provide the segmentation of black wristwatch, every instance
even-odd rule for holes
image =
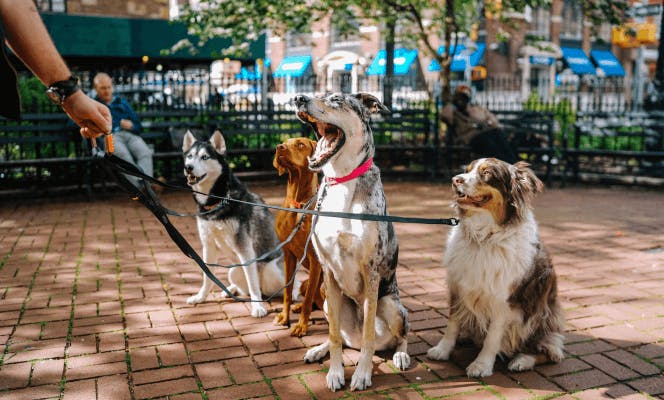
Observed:
[[[78,78],[71,76],[69,79],[61,81],[56,82],[50,85],[46,92],[49,99],[55,104],[61,106],[67,97],[74,93],[80,89],[78,85]]]

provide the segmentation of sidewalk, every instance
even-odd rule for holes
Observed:
[[[0,399],[244,399],[327,399],[344,398],[417,400],[437,398],[464,399],[664,399],[664,192],[626,188],[573,188],[549,189],[535,201],[542,239],[550,249],[559,277],[559,292],[567,315],[566,359],[558,365],[543,365],[528,373],[509,373],[503,360],[497,362],[494,375],[482,381],[465,377],[464,369],[479,351],[469,345],[459,347],[450,363],[427,360],[425,351],[440,339],[448,310],[445,270],[441,266],[448,226],[395,224],[400,244],[399,286],[412,323],[409,351],[414,361],[406,372],[395,370],[389,353],[375,356],[373,386],[364,392],[330,392],[325,385],[328,358],[321,364],[306,364],[301,360],[307,348],[324,341],[328,327],[320,310],[315,312],[310,334],[300,339],[289,336],[288,329],[271,323],[280,301],[271,302],[267,318],[253,319],[246,304],[220,299],[218,289],[205,303],[190,307],[184,300],[199,289],[201,277],[197,266],[179,251],[150,211],[122,196],[94,202],[35,201],[0,205],[0,344]],[[404,216],[451,217],[449,184],[385,183],[390,214]],[[285,186],[253,182],[248,185],[273,205],[282,202]],[[168,208],[193,212],[193,201],[188,194],[168,193],[162,197]],[[174,222],[196,249],[200,249],[194,220],[174,217]],[[359,352],[347,348],[344,352],[347,388]]]

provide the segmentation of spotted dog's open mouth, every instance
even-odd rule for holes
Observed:
[[[204,174],[199,177],[191,173],[185,171],[185,175],[187,182],[188,185],[192,186],[198,183],[205,178],[207,174]]]
[[[338,152],[345,142],[345,136],[342,129],[334,125],[319,120],[304,111],[299,111],[297,114],[300,119],[311,125],[317,136],[318,142],[314,154],[308,158],[309,162],[310,169],[317,169],[321,167],[333,156]]]
[[[491,194],[484,194],[476,196],[470,196],[461,190],[457,188],[455,191],[455,200],[458,204],[465,205],[472,205],[478,207],[483,205],[487,203],[491,198]]]

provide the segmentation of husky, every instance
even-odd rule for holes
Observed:
[[[315,225],[313,244],[323,268],[326,293],[325,311],[329,324],[329,339],[322,344],[307,351],[304,361],[315,362],[330,352],[330,365],[326,380],[329,389],[335,391],[342,388],[345,382],[342,358],[342,344],[360,350],[360,357],[351,381],[350,390],[363,390],[371,386],[372,360],[375,350],[395,349],[393,364],[402,371],[410,365],[406,335],[409,329],[407,311],[400,301],[396,277],[398,258],[398,241],[392,223],[320,217]],[[309,160],[309,168],[315,171],[322,171],[325,177],[319,188],[320,211],[331,211],[387,215],[386,200],[378,167],[372,162],[375,151],[372,132],[369,123],[371,113],[388,110],[377,98],[369,94],[353,94],[334,94],[312,98],[301,94],[294,98],[297,116],[312,127],[318,138],[316,150]]]
[[[264,204],[263,198],[248,190],[246,186],[236,178],[229,166],[226,156],[226,145],[222,133],[216,130],[208,142],[199,140],[188,130],[183,140],[184,172],[188,185],[196,192],[193,196],[198,206],[197,228],[203,249],[203,260],[207,263],[217,263],[221,251],[227,251],[233,254],[241,264],[278,247],[279,242],[274,227],[274,215],[266,208],[230,201],[222,205],[220,198],[211,195],[256,203]],[[244,296],[249,295],[251,299],[251,316],[262,317],[268,313],[261,303],[263,293],[271,294],[280,290],[284,280],[283,269],[283,252],[279,251],[269,261],[255,262],[244,267],[230,269],[228,276],[230,283],[228,288],[231,293]],[[195,304],[205,301],[212,287],[212,283],[203,273],[203,283],[197,294],[188,298],[186,303]]]

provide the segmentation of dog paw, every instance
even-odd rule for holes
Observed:
[[[490,376],[493,374],[493,363],[487,363],[481,360],[476,360],[471,363],[466,369],[467,376],[470,377],[478,378]]]
[[[308,363],[316,362],[326,356],[329,350],[329,346],[328,342],[323,343],[323,344],[316,346],[312,348],[307,351],[304,357],[304,361]]]
[[[427,358],[434,360],[449,360],[450,354],[452,350],[451,346],[442,345],[439,343],[438,345],[431,348],[427,351]]]
[[[227,287],[228,291],[229,292],[234,296],[236,296],[238,294],[238,290],[237,286],[231,284]],[[227,292],[222,290],[221,295],[222,298],[227,298],[231,297]]]
[[[364,390],[372,385],[371,376],[371,372],[372,374],[371,368],[362,368],[358,365],[352,377],[350,387],[351,391],[358,390]]]
[[[508,370],[515,372],[525,371],[532,369],[535,365],[536,360],[533,355],[525,354],[518,354],[508,365]]]
[[[327,386],[331,391],[335,391],[343,388],[345,383],[344,372],[343,366],[339,366],[335,367],[331,367],[326,377]]]
[[[291,311],[295,313],[300,313],[302,309],[302,303],[297,303],[299,304],[296,304],[291,307]]]
[[[406,370],[410,365],[410,357],[407,353],[403,352],[396,352],[393,356],[393,363],[398,369],[402,370]]]
[[[545,352],[552,362],[558,363],[562,361],[565,357],[564,352],[562,348],[557,346],[545,346],[544,348],[544,352]]]
[[[268,314],[267,313],[266,309],[261,305],[257,303],[253,303],[252,305],[252,309],[251,313],[252,317],[261,318]]]
[[[204,302],[207,296],[206,296],[199,293],[198,294],[188,297],[186,301],[188,305],[189,304],[198,304]]]
[[[306,335],[308,330],[308,324],[299,322],[298,323],[294,325],[291,329],[290,335],[292,336],[301,337]]]
[[[288,315],[284,312],[283,311],[275,315],[274,322],[274,324],[284,326],[288,325],[289,321]]]

